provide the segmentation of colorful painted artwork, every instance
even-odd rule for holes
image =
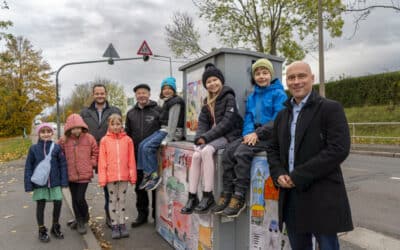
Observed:
[[[163,182],[160,188],[157,189],[157,207],[156,228],[159,234],[172,246],[176,249],[188,250],[195,249],[201,249],[212,250],[212,215],[208,214],[202,215],[197,214],[187,215],[181,214],[180,211],[186,202],[188,194],[188,171],[190,167],[193,151],[174,147],[167,146],[163,148],[161,152],[162,172]]]
[[[249,239],[250,243],[249,245],[251,250],[288,250],[290,249],[287,236],[279,231],[278,218],[278,198],[279,192],[273,185],[272,179],[270,178],[268,164],[266,157],[260,157],[262,156],[253,158],[251,173],[251,198],[250,202],[251,206],[250,221],[250,234]]]
[[[207,97],[207,92],[203,85],[201,80],[195,80],[187,83],[187,87],[186,88],[187,92],[186,99],[186,135],[194,136],[198,126],[198,118],[203,104],[203,100]],[[196,79],[201,79],[201,75]]]

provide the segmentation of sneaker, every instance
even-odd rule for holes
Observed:
[[[67,226],[71,228],[72,230],[76,230],[77,228],[77,224],[78,224],[76,220],[77,219],[72,219],[67,222]]]
[[[77,226],[77,230],[79,234],[83,235],[87,233],[87,230],[86,225],[84,221],[85,220],[78,220]]]
[[[138,227],[146,223],[147,223],[148,214],[141,212],[139,212],[138,217],[132,222],[131,227],[133,228]]]
[[[54,223],[51,229],[51,236],[52,234],[55,238],[60,239],[64,239],[64,235],[63,234],[60,230],[61,227],[59,223]]]
[[[223,215],[224,215],[230,218],[234,218],[239,216],[241,212],[245,209],[246,206],[244,197],[243,196],[233,195],[230,201],[228,206],[223,210]]]
[[[120,236],[121,238],[125,238],[129,237],[129,234],[125,225],[126,224],[120,224],[119,227],[120,232]]]
[[[112,236],[111,234],[112,239],[117,239],[121,238],[120,229],[119,231],[119,226],[117,225],[112,225]]]
[[[221,214],[223,211],[228,205],[231,199],[232,195],[231,193],[221,193],[221,195],[217,203],[211,210],[214,214]]]
[[[151,175],[145,175],[141,183],[138,188],[141,190],[145,189],[148,184],[149,180],[150,182]]]
[[[156,189],[161,183],[162,179],[162,177],[157,175],[151,175],[151,177],[146,186],[145,185],[145,190],[147,191],[151,191]]]
[[[44,226],[40,226],[39,228],[39,232],[38,237],[40,241],[46,243],[50,241],[50,238],[47,232],[47,228]]]

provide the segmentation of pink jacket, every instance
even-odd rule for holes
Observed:
[[[103,137],[100,142],[100,151],[98,165],[98,177],[99,185],[104,187],[108,183],[119,181],[128,181],[132,184],[135,184],[137,179],[136,170],[136,163],[134,153],[134,145],[132,140],[125,132],[121,132],[117,134],[109,132],[107,132],[106,136]]]
[[[98,148],[97,143],[94,137],[87,132],[88,128],[81,117],[77,114],[73,114],[68,117],[64,129],[64,135],[58,142],[63,150],[67,160],[68,172],[68,178],[70,182],[77,182],[81,183],[90,182],[93,176],[93,168],[97,165],[98,153]],[[77,127],[81,127],[83,131],[79,137],[71,135],[71,129]]]

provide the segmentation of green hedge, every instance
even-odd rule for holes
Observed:
[[[396,72],[386,73],[381,74],[352,78],[348,78],[337,81],[325,83],[325,89],[326,97],[332,99],[339,101],[344,107],[355,107],[377,105],[396,105],[400,104],[400,71]],[[319,84],[314,85],[314,89],[319,90]]]

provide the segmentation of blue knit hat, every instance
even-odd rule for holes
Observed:
[[[176,94],[176,79],[173,77],[168,77],[164,79],[161,84],[161,90],[164,86],[168,86],[171,87],[174,91]]]

